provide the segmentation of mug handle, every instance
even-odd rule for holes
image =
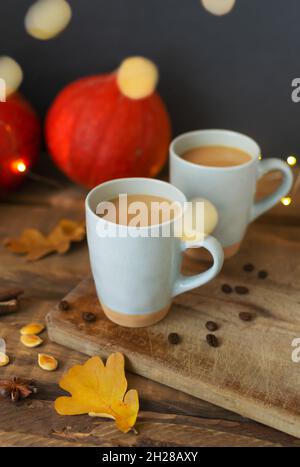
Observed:
[[[286,196],[289,192],[292,186],[293,182],[293,174],[291,169],[286,163],[279,159],[274,158],[272,159],[266,159],[259,162],[258,169],[259,178],[260,178],[267,173],[274,170],[279,170],[283,175],[283,180],[281,184],[278,188],[274,193],[255,203],[252,207],[250,218],[250,222],[254,220],[265,212],[267,211],[280,201],[282,197]]]
[[[191,242],[182,241],[181,246],[182,252],[189,248],[197,246],[198,247],[203,247],[211,253],[213,257],[213,266],[206,271],[196,275],[192,276],[185,276],[180,274],[178,278],[175,282],[173,289],[173,297],[190,290],[203,285],[213,279],[220,271],[223,265],[224,259],[224,254],[223,249],[219,242],[213,237],[207,236],[204,240]]]

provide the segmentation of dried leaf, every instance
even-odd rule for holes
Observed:
[[[55,408],[58,413],[62,415],[75,415],[88,413],[91,416],[105,417],[114,419],[118,428],[125,433],[129,431],[135,424],[139,408],[138,394],[136,390],[129,390],[126,394],[127,388],[127,382],[124,369],[124,356],[120,353],[114,353],[109,356],[105,366],[100,357],[96,356],[91,358],[83,365],[76,365],[69,370],[63,377],[60,382],[60,387],[70,393],[72,397],[59,397],[55,402]]]
[[[25,229],[19,238],[9,238],[4,241],[4,245],[12,252],[19,254],[27,254],[26,259],[29,261],[34,261],[39,259],[47,255],[53,251],[53,247],[48,243],[46,238],[42,233],[35,229]]]
[[[77,222],[69,220],[61,220],[55,228],[50,233],[46,238],[38,229],[25,229],[19,238],[9,238],[4,241],[4,244],[11,252],[19,254],[26,254],[26,259],[29,261],[35,261],[55,252],[62,254],[66,253],[70,248],[71,242],[81,242],[85,237],[85,227],[83,222]]]
[[[55,249],[59,254],[64,254],[69,250],[71,242],[78,242],[82,241],[85,237],[85,228],[83,222],[76,222],[68,220],[61,220],[60,222],[48,236],[48,240]]]

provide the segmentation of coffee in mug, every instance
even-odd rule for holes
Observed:
[[[224,146],[201,146],[194,148],[187,151],[182,155],[182,158],[187,161],[196,164],[204,166],[213,167],[231,167],[241,165],[246,163],[251,160],[251,156],[243,150],[237,148]]]
[[[108,201],[115,208],[110,211],[106,209],[108,205],[106,202],[103,207],[104,214],[101,215],[102,218],[120,225],[132,225],[138,215],[137,221],[133,224],[137,227],[144,227],[168,221],[174,218],[176,214],[176,205],[173,209],[172,201],[166,198],[158,196],[143,194],[136,194],[128,195],[121,192],[117,197]],[[99,215],[99,211],[95,213]]]

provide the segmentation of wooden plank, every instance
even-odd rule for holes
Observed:
[[[83,363],[87,356],[50,342],[45,331],[41,336],[44,340],[42,347],[35,349],[24,348],[19,341],[19,329],[30,320],[43,322],[47,310],[53,305],[53,301],[44,302],[39,299],[25,299],[21,300],[21,310],[19,314],[1,319],[1,333],[6,338],[11,359],[11,365],[1,369],[2,378],[17,375],[21,377],[34,378],[40,391],[34,397],[16,405],[6,401],[0,402],[0,446],[7,446],[162,446],[182,446],[186,445],[201,446],[270,446],[289,445],[300,446],[300,441],[266,427],[254,423],[239,416],[180,392],[136,375],[127,373],[129,388],[136,388],[140,393],[142,411],[139,416],[137,426],[139,436],[131,434],[125,435],[116,430],[114,423],[99,419],[92,419],[88,416],[70,417],[59,417],[54,410],[53,400],[64,392],[58,387],[58,382],[63,373],[71,366],[77,363]],[[59,368],[56,372],[50,373],[41,370],[37,364],[37,354],[39,350],[54,355],[59,359]]]
[[[259,426],[255,434],[251,433],[251,424],[247,423],[243,425],[239,423],[205,419],[186,416],[167,414],[160,414],[149,412],[141,412],[137,426],[138,435],[130,433],[125,435],[116,429],[114,422],[84,416],[72,417],[56,417],[53,412],[52,403],[45,401],[32,401],[17,407],[8,404],[1,412],[0,429],[0,438],[11,446],[100,446],[104,447],[117,446],[123,447],[128,446],[152,446],[156,447],[175,446],[213,446],[228,445],[236,447],[245,446],[252,446],[269,447],[282,445],[279,440],[268,440],[263,438],[263,430]],[[35,418],[29,432],[27,420],[29,412],[35,413]],[[18,427],[15,426],[16,412],[18,412],[19,422]]]
[[[128,368],[132,371],[263,423],[300,438],[300,413],[299,376],[291,357],[293,339],[300,335],[300,317],[299,313],[300,289],[299,259],[300,255],[300,228],[268,227],[257,224],[251,227],[240,254],[228,261],[219,277],[206,286],[177,297],[170,313],[166,319],[154,326],[144,329],[128,329],[113,325],[104,315],[96,297],[92,279],[83,280],[66,298],[71,304],[71,311],[63,313],[54,308],[47,318],[48,330],[50,339],[90,355],[100,354],[105,356],[114,351],[122,351],[128,358]],[[218,349],[209,348],[205,341],[205,323],[209,320],[217,321],[220,326],[219,336],[222,344]],[[224,282],[234,285],[247,285],[250,290],[249,295],[225,294],[220,289]],[[178,332],[182,337],[182,344],[172,347],[167,339],[169,332]],[[85,323],[81,316],[83,311],[96,311],[97,319],[96,323]],[[242,310],[251,312],[254,318],[252,322],[246,323],[239,320],[238,315]],[[257,268],[253,274],[245,273],[242,268],[244,262],[252,262]],[[187,273],[195,272],[200,267],[188,258],[185,265]],[[266,269],[270,276],[264,281],[257,278],[257,269]]]
[[[52,401],[62,393],[58,386],[59,379],[66,370],[76,363],[82,363],[87,359],[84,354],[50,342],[45,331],[42,335],[44,343],[40,350],[55,355],[59,361],[59,369],[51,374],[41,370],[37,365],[37,349],[28,349],[19,344],[19,328],[29,322],[38,320],[43,321],[48,310],[84,277],[90,272],[86,245],[76,245],[67,255],[61,256],[52,255],[36,263],[27,263],[23,258],[10,253],[2,247],[2,238],[19,235],[25,227],[37,227],[46,233],[61,218],[81,219],[84,214],[83,210],[84,192],[76,187],[64,184],[62,190],[54,190],[45,186],[30,183],[20,191],[12,194],[0,204],[0,287],[13,285],[25,287],[26,293],[21,299],[19,313],[0,318],[0,336],[6,338],[11,364],[0,369],[0,378],[15,375],[34,378],[39,388],[39,393],[31,399],[15,406],[7,401],[0,401],[0,446],[88,446],[91,441],[97,446],[185,446],[187,425],[194,446],[227,446],[236,445],[259,446],[277,445],[284,446],[300,446],[300,441],[288,435],[246,419],[236,414],[179,391],[134,374],[127,373],[129,387],[139,390],[142,411],[138,421],[138,436],[116,432],[113,422],[91,420],[88,416],[72,417],[59,417],[54,410]],[[268,239],[265,244],[266,256],[259,252],[254,256],[258,268],[266,267],[265,259],[272,252],[272,241],[276,244],[280,237],[293,248],[293,242],[298,242],[299,232],[295,227],[299,226],[299,209],[300,195],[291,207],[285,208],[279,205],[261,220],[266,224],[258,226],[263,230],[268,229]],[[276,291],[278,281],[290,294],[289,280],[293,288],[299,288],[298,282],[285,277],[289,267],[285,258],[281,256],[279,264],[271,274],[269,280]],[[241,280],[239,269],[228,273],[228,281],[235,284]],[[241,248],[239,267],[249,259],[247,248]],[[189,260],[185,267],[192,272],[197,266]],[[246,283],[256,288],[256,279],[251,277]],[[271,186],[267,185],[262,187],[266,193]],[[295,269],[295,278],[299,274],[299,269]],[[271,222],[277,226],[274,232]],[[200,308],[204,314],[206,308]],[[296,246],[295,255],[299,252]]]

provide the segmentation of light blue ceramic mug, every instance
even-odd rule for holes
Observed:
[[[257,143],[249,137],[236,132],[225,130],[200,130],[180,135],[170,144],[170,182],[184,193],[188,200],[199,197],[206,198],[216,206],[219,216],[218,224],[213,234],[220,242],[224,248],[225,258],[233,256],[239,249],[249,223],[270,209],[290,192],[293,181],[293,176],[290,167],[280,159],[268,159],[260,160],[261,150]],[[224,146],[241,150],[250,156],[248,161],[239,165],[222,167],[206,166],[187,161],[181,156],[187,151],[202,146]],[[283,176],[282,182],[275,192],[258,202],[254,201],[257,180],[267,173],[275,170],[280,171]]]
[[[219,272],[223,264],[223,250],[220,244],[212,237],[208,236],[201,241],[187,242],[172,234],[166,237],[157,236],[157,232],[166,224],[149,225],[145,227],[135,227],[124,225],[118,225],[119,235],[107,235],[115,226],[109,221],[96,215],[97,206],[101,203],[114,199],[121,194],[134,195],[149,195],[161,197],[173,202],[177,202],[182,206],[187,202],[185,195],[172,185],[163,181],[143,178],[130,178],[110,181],[95,188],[88,194],[86,201],[86,215],[88,244],[92,271],[99,300],[105,313],[110,320],[118,324],[129,327],[139,327],[152,325],[165,317],[170,308],[173,297],[179,294],[202,285],[214,278]],[[210,269],[194,276],[183,276],[180,271],[184,251],[192,246],[205,248],[210,252],[213,258],[213,264]],[[174,218],[169,221],[171,233],[174,225],[180,219]]]

